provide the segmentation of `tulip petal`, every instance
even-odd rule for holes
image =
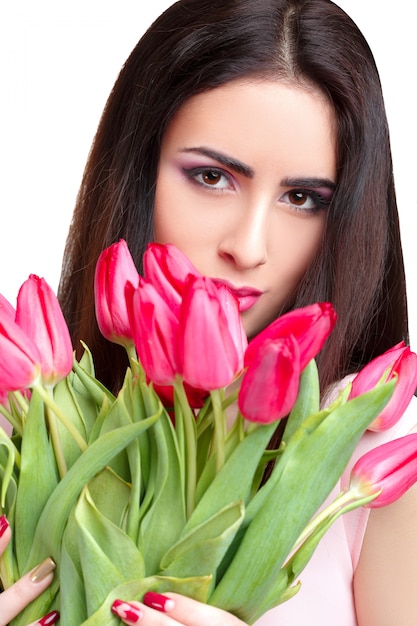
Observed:
[[[145,253],[143,261],[145,279],[153,285],[163,299],[167,302],[174,312],[178,315],[181,304],[186,279],[189,274],[196,276],[201,275],[188,258],[177,248],[171,244],[166,244],[150,243]]]
[[[243,368],[243,351],[242,328],[237,303],[228,289],[224,286],[218,286],[209,278],[189,275],[187,279],[183,302],[180,314],[180,350],[181,372],[185,382],[195,388],[212,390],[228,386]]]
[[[366,505],[369,508],[379,508],[392,503],[402,496],[417,480],[417,434],[413,433],[385,443],[371,450],[360,458],[354,466],[351,472],[350,486],[361,494],[368,495],[382,491],[376,498]]]
[[[289,414],[296,401],[299,388],[300,374],[299,349],[296,341],[292,336],[279,340],[270,340],[261,345],[256,353],[256,361],[254,358],[243,377],[238,399],[238,406],[243,416],[248,420],[261,423],[269,423],[282,418]]]
[[[133,340],[125,298],[125,288],[128,281],[137,288],[139,281],[139,275],[125,240],[120,240],[107,248],[102,252],[97,262],[94,283],[96,317],[101,332],[105,338],[112,342],[125,346],[131,344]]]
[[[0,315],[2,316],[5,314],[9,315],[11,319],[15,320],[15,315],[16,313],[14,308],[8,300],[1,294],[0,295]]]
[[[11,317],[7,311],[3,310],[0,313],[0,388],[4,392],[20,390],[31,386],[39,378],[40,370],[41,356],[37,347],[31,339]]]
[[[172,385],[179,371],[177,342],[178,338],[178,321],[169,307],[150,283],[140,277],[138,288],[133,290],[131,295],[127,298],[133,337],[139,359],[149,379],[157,385]]]
[[[333,307],[330,303],[324,302],[311,305],[291,311],[279,317],[260,333],[250,342],[245,355],[245,365],[249,365],[252,359],[256,358],[255,354],[261,344],[265,341],[277,338],[282,338],[291,335],[298,341],[300,348],[300,366],[302,370],[311,359],[315,357],[322,348],[325,342],[332,331],[336,322],[336,314]]]
[[[417,356],[403,341],[374,359],[363,368],[353,380],[350,394],[350,398],[356,397],[372,389],[384,376],[388,381],[397,376],[397,382],[392,398],[380,414],[368,428],[374,431],[381,431],[391,428],[401,417],[411,401],[417,386]]]
[[[72,367],[73,359],[73,350],[69,331],[57,298],[53,291],[44,279],[32,274],[22,285],[18,294],[16,312],[16,322],[33,341],[38,348],[41,358],[40,362],[42,379],[45,384],[55,384],[60,380],[66,377]]]

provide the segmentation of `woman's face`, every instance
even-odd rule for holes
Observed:
[[[326,214],[336,180],[335,115],[329,103],[319,90],[296,87],[273,81],[236,81],[190,98],[176,113],[163,139],[157,182],[155,206],[155,240],[160,243],[172,243],[185,253],[201,273],[226,282],[239,298],[245,330],[250,339],[274,319],[289,300],[319,248],[324,229]]]

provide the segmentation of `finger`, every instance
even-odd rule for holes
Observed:
[[[180,622],[166,614],[135,601],[127,602],[120,600],[115,600],[112,606],[112,612],[120,618],[122,622],[130,626],[138,624],[146,626],[182,626]]]
[[[144,603],[152,607],[157,610],[161,610],[158,606],[163,605],[162,610],[181,624],[188,626],[248,626],[235,616],[219,608],[199,602],[193,599],[178,594],[168,593],[164,595],[149,593],[144,596]]]
[[[10,587],[0,594],[0,626],[5,626],[24,609],[27,605],[44,591],[52,581],[55,564],[52,559],[48,558],[26,575],[25,575]]]
[[[116,600],[112,607],[112,611],[121,618],[124,623],[130,626],[140,623],[141,626],[245,626],[244,622],[232,615],[218,608],[201,603],[181,595],[170,593],[165,595],[149,593],[144,596],[144,603]]]
[[[60,617],[60,613],[56,611],[52,611],[39,620],[28,625],[29,626],[52,626],[52,625],[57,623]]]

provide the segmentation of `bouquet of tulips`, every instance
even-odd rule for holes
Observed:
[[[150,244],[144,258],[144,278],[138,275],[124,240],[103,251],[96,268],[95,290],[97,322],[105,338],[125,346],[129,361],[122,390],[115,396],[95,378],[93,356],[86,345],[82,358],[75,361],[68,332],[57,299],[45,281],[33,275],[20,287],[15,310],[4,298],[0,298],[0,411],[14,428],[12,437],[0,430],[1,512],[7,515],[14,537],[0,561],[1,584],[7,587],[49,555],[58,564],[54,583],[12,623],[23,626],[54,608],[60,610],[62,626],[111,626],[119,622],[109,609],[116,598],[141,599],[146,591],[176,591],[229,610],[249,623],[298,592],[300,574],[329,526],[344,512],[359,506],[382,506],[398,498],[416,479],[417,435],[410,435],[366,454],[353,469],[350,488],[317,513],[338,480],[366,428],[386,428],[400,418],[417,384],[417,356],[401,343],[364,368],[327,408],[320,408],[320,393],[315,358],[335,325],[336,315],[330,303],[318,303],[281,316],[247,345],[237,301],[227,287],[201,275],[174,246]],[[279,449],[267,447],[280,419],[288,417]],[[262,480],[267,463],[275,463],[267,481]]]

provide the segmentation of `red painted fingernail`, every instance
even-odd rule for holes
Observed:
[[[2,515],[0,518],[0,537],[2,536],[9,526],[9,523],[5,515]]]
[[[143,602],[148,606],[159,611],[164,612],[168,612],[174,608],[174,600],[163,595],[155,592],[149,591],[144,595]]]
[[[56,624],[60,617],[60,615],[58,611],[52,611],[46,615],[41,619],[37,622],[40,626],[49,626],[55,624]]]
[[[142,615],[142,611],[138,608],[130,604],[130,603],[119,600],[115,600],[111,608],[112,612],[124,620],[127,620],[132,623],[137,623],[141,619]]]

